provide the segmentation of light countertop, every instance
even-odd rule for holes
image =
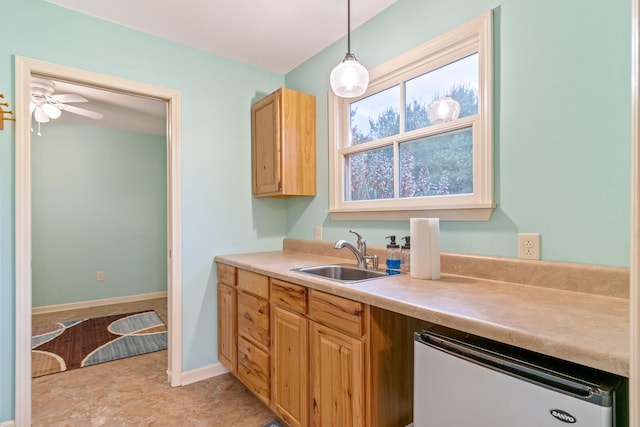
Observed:
[[[355,300],[381,308],[552,356],[624,376],[629,377],[629,299],[566,290],[446,274],[439,280],[421,280],[411,278],[409,274],[397,275],[350,284],[344,284],[320,277],[293,271],[292,269],[323,264],[354,263],[354,260],[294,251],[279,251],[216,256],[215,261]]]

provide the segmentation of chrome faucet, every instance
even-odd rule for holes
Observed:
[[[340,240],[336,241],[334,245],[334,249],[342,249],[346,247],[352,251],[356,257],[358,266],[357,268],[368,269],[368,262],[371,261],[372,265],[372,269],[376,270],[378,267],[378,259],[377,255],[368,255],[367,252],[366,241],[360,234],[353,230],[349,230],[349,232],[355,234],[357,238],[356,246],[345,240]]]

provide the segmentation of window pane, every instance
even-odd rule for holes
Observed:
[[[400,105],[400,87],[397,85],[390,88],[372,95],[350,104],[350,113],[351,145],[356,145],[365,142],[373,141],[379,139],[390,136],[399,134],[399,113],[398,109]]]
[[[478,113],[478,84],[479,76],[478,55],[477,53],[412,79],[405,83],[406,99],[405,107],[406,125],[406,132],[463,117],[474,115]]]
[[[350,181],[350,186],[345,193],[352,200],[368,200],[393,198],[393,147],[385,147],[385,148],[358,153],[350,155],[346,159]]]
[[[399,150],[400,162],[399,184],[400,188],[400,197],[413,197],[434,196],[456,194],[473,194],[473,159],[472,152],[473,148],[471,127],[460,130],[400,144]]]

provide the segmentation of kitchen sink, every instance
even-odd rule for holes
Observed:
[[[385,277],[389,275],[385,270],[365,270],[352,265],[347,265],[333,264],[331,265],[323,265],[299,268],[292,270],[295,271],[310,274],[341,282],[349,283]],[[397,274],[398,272],[393,272]]]

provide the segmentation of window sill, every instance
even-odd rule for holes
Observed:
[[[386,210],[369,210],[365,211],[361,210],[331,209],[328,211],[332,220],[379,220],[383,221],[398,220],[408,220],[411,218],[438,218],[442,221],[488,221],[495,207],[493,204],[470,207],[458,208],[436,209],[396,210],[392,209]]]

